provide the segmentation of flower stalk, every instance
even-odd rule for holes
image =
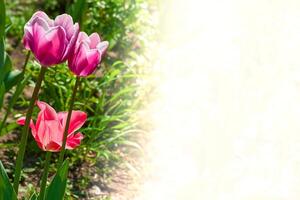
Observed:
[[[45,192],[47,181],[49,169],[51,156],[51,152],[49,151],[47,151],[45,160],[45,164],[43,173],[41,181],[41,185],[40,189],[39,200],[44,200],[45,198]]]
[[[73,106],[74,104],[77,91],[78,87],[80,83],[80,77],[78,76],[77,75],[75,85],[73,89],[72,95],[70,101],[69,108],[68,112],[67,119],[64,131],[63,137],[63,141],[61,150],[59,156],[58,165],[58,169],[60,168],[63,162],[66,149],[65,150],[66,144],[66,142],[68,134],[69,127],[72,113]]]
[[[44,78],[45,74],[47,68],[42,66],[34,89],[28,110],[26,116],[25,124],[22,130],[21,142],[20,142],[19,146],[19,150],[16,161],[16,166],[15,170],[13,187],[17,195],[18,192],[19,184],[21,173],[23,162],[25,152],[27,143],[27,140],[29,132],[29,126],[33,111],[34,106],[38,96],[38,93],[41,87],[42,82]]]

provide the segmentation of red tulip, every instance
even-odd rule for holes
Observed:
[[[94,33],[89,36],[84,32],[80,32],[79,34],[75,45],[74,54],[70,55],[68,59],[68,64],[69,68],[75,75],[80,76],[82,77],[87,76],[94,72],[97,66],[101,61],[102,57],[107,49],[108,47],[108,42],[106,41],[102,41],[97,33]]]
[[[79,31],[79,27],[78,23],[73,24],[73,20],[71,16],[66,14],[63,14],[56,17],[55,20],[50,19],[45,13],[41,11],[37,11],[26,24],[24,28],[24,34],[23,41],[25,48],[32,51],[38,61],[44,66],[49,66],[58,64],[63,62],[67,60],[68,56],[72,53]]]
[[[55,152],[60,151],[62,146],[63,136],[64,131],[67,117],[67,112],[61,112],[57,113],[51,106],[44,102],[38,101],[37,105],[40,109],[35,125],[31,119],[30,126],[33,137],[37,143],[40,148],[45,151],[50,151]],[[75,133],[85,122],[87,118],[86,112],[78,111],[72,111],[72,114],[70,122],[66,144],[66,149],[73,149],[78,146],[83,138],[83,135],[80,133]],[[24,125],[25,123],[25,117],[22,117],[17,120],[17,124]]]

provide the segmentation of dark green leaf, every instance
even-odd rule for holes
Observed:
[[[16,195],[12,186],[6,173],[4,166],[3,167],[1,160],[0,162],[0,200],[5,200],[16,199]]]
[[[21,83],[21,81],[23,77],[23,73],[21,71],[17,70],[12,70],[14,71],[10,71],[6,76],[4,80],[6,92],[10,90],[11,88],[19,83]]]
[[[80,23],[78,24],[82,24],[83,17],[86,5],[86,0],[77,0],[72,4],[70,13],[73,18],[74,21]]]
[[[5,43],[4,39],[5,33],[5,4],[4,0],[0,0],[0,69],[1,69],[4,63],[5,56],[4,52],[5,54]]]
[[[5,30],[5,24],[6,16],[5,18],[6,14],[5,9],[5,4],[4,0],[0,0],[0,38],[4,38]]]
[[[45,200],[63,200],[64,195],[66,187],[67,182],[68,168],[68,164],[69,166],[68,160],[65,160],[64,162],[56,174],[46,191],[46,196]]]
[[[11,70],[12,66],[12,63],[10,58],[5,52],[4,55],[4,65],[1,67],[0,65],[0,81],[3,81],[5,78],[7,73]]]
[[[26,76],[22,81],[21,83],[17,85],[16,89],[11,98],[9,102],[8,101],[8,105],[5,116],[4,117],[2,123],[4,124],[0,124],[0,128],[1,132],[0,131],[0,136],[4,135],[8,133],[12,130],[16,128],[18,125],[14,123],[11,123],[3,129],[3,125],[4,127],[7,119],[7,117],[11,111],[11,110],[15,104],[18,98],[21,94],[28,81],[30,77],[31,76]]]
[[[9,102],[8,108],[11,109],[14,105],[16,101],[22,92],[28,81],[30,77],[31,76],[26,76],[23,81],[19,84],[18,84],[14,93],[12,96],[11,100]]]

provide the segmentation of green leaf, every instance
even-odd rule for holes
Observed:
[[[29,199],[30,200],[37,200],[38,198],[39,197],[35,194],[37,193],[33,193]]]
[[[5,24],[6,16],[5,18],[6,14],[5,9],[5,4],[4,0],[0,0],[0,38],[4,38],[5,30]]]
[[[86,4],[86,0],[76,0],[71,6],[70,13],[73,18],[74,21],[79,23],[81,26],[83,18],[83,17],[85,10]]]
[[[0,72],[3,67],[4,69],[5,57],[5,49],[4,38],[0,36]]]
[[[65,192],[67,182],[68,168],[69,164],[68,160],[65,160],[60,168],[53,179],[46,191],[46,196],[45,200],[63,200],[63,199]]]
[[[2,108],[4,99],[5,89],[5,84],[2,82],[0,82],[0,110]]]
[[[12,97],[9,102],[8,108],[11,109],[14,105],[18,98],[21,94],[27,83],[30,77],[31,76],[25,76],[25,77],[20,84],[18,84],[14,93],[12,96]]]
[[[10,58],[5,52],[4,55],[4,65],[1,67],[0,65],[0,81],[3,81],[5,78],[8,72],[10,72],[12,67],[12,63]]]
[[[5,170],[4,165],[3,167],[1,160],[0,162],[0,200],[4,200],[17,199],[15,192],[10,182]]]
[[[12,26],[12,23],[8,23],[10,24],[6,24],[5,29],[5,33],[6,35],[11,28]]]
[[[131,92],[135,91],[137,89],[134,87],[127,87],[119,91],[110,98],[106,103],[107,104],[112,102],[118,99],[121,99],[122,96]]]
[[[138,143],[130,141],[122,141],[121,143],[125,145],[127,145],[135,148],[141,152],[143,153],[143,149]]]
[[[4,39],[5,33],[5,4],[4,0],[0,0],[0,67],[1,69],[4,63],[5,55],[5,43]]]
[[[4,124],[0,124],[0,136],[2,136],[8,133],[10,133],[11,130],[15,129],[18,125],[15,123],[11,123],[7,126],[4,128],[7,118],[7,117],[11,111],[16,102],[18,98],[21,94],[28,81],[30,77],[29,75],[25,77],[20,84],[18,84],[16,88],[14,93],[13,93],[11,98],[8,103],[8,107],[7,108],[6,113],[1,123],[3,123]]]
[[[0,137],[1,136],[11,133],[11,131],[17,128],[18,127],[20,126],[16,123],[9,123],[5,128],[4,127],[0,133]]]
[[[6,76],[4,80],[6,92],[10,90],[12,87],[21,82],[21,81],[23,77],[23,73],[19,70],[12,70],[14,71],[10,71],[7,75],[6,73]]]
[[[8,17],[6,17],[5,31],[5,35],[6,35],[12,26],[12,22],[10,18]]]

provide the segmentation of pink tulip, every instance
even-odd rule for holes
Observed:
[[[63,62],[67,60],[68,56],[72,53],[79,31],[79,27],[78,23],[73,24],[73,20],[71,16],[66,14],[63,14],[56,17],[55,20],[50,19],[45,13],[41,11],[37,11],[26,24],[24,28],[24,34],[23,41],[25,48],[32,51],[38,61],[44,66],[49,66],[58,64]]]
[[[50,151],[55,152],[60,151],[62,146],[63,136],[64,131],[68,112],[61,112],[57,113],[51,106],[44,102],[38,101],[37,105],[40,109],[35,125],[31,119],[30,126],[33,137],[37,143],[40,148],[45,151]],[[75,133],[85,122],[87,118],[86,112],[78,111],[72,111],[72,114],[70,122],[66,144],[66,149],[73,149],[78,146],[83,138],[83,135],[80,133]],[[17,120],[17,124],[24,125],[25,123],[25,117],[22,117]]]
[[[94,72],[97,66],[101,61],[102,57],[106,51],[108,47],[108,42],[106,41],[102,41],[97,33],[94,33],[89,36],[84,32],[80,32],[77,39],[75,46],[74,54],[69,56],[68,63],[69,68],[75,75],[80,76],[87,76]]]

